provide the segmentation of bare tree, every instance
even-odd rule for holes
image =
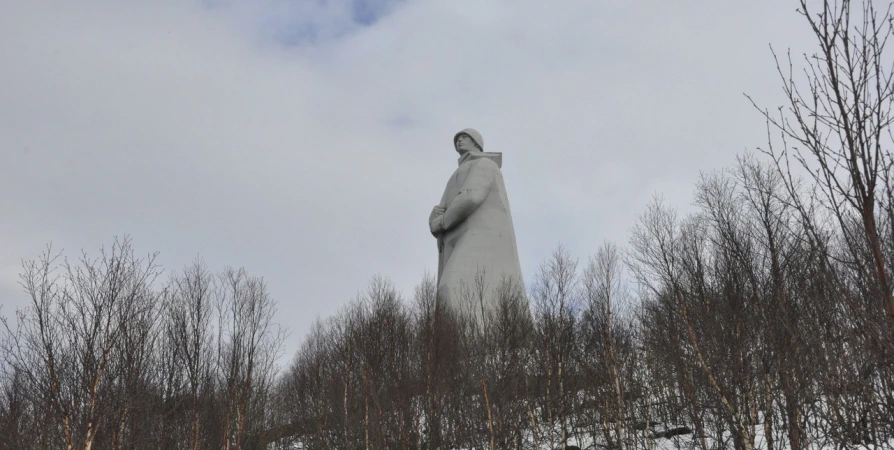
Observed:
[[[656,299],[673,302],[668,309],[672,320],[682,325],[682,339],[679,355],[684,361],[683,369],[689,365],[701,375],[701,380],[689,385],[702,391],[711,402],[715,414],[732,430],[736,447],[749,450],[754,448],[754,426],[756,422],[756,374],[753,351],[759,333],[754,313],[754,280],[748,276],[747,263],[752,257],[753,249],[734,204],[732,187],[726,178],[719,177],[704,178],[699,190],[699,199],[705,214],[697,214],[678,224],[672,213],[656,204],[645,214],[633,234],[631,266],[640,282],[651,290]],[[701,413],[696,413],[692,419],[701,422]],[[697,396],[691,396],[689,402],[696,401]]]
[[[420,435],[421,447],[436,450],[454,448],[449,435],[451,395],[456,393],[456,386],[464,380],[460,357],[462,353],[462,337],[458,323],[461,320],[451,308],[446,308],[444,304],[438,301],[436,279],[427,275],[416,288],[414,302],[416,337],[416,351],[419,365],[418,374],[422,399],[422,415],[424,422]]]
[[[85,253],[76,265],[65,259],[60,263],[49,247],[38,260],[25,263],[22,284],[31,299],[30,307],[17,313],[17,325],[15,332],[6,326],[9,363],[23,378],[27,390],[39,400],[36,406],[48,410],[47,445],[59,448],[89,450],[95,443],[98,430],[109,421],[114,410],[114,386],[122,382],[122,372],[114,369],[121,361],[119,351],[127,335],[126,322],[142,314],[147,303],[155,300],[149,286],[158,273],[152,255],[147,259],[136,258],[129,239],[115,241],[109,252],[103,250],[99,259],[89,259]]]
[[[535,278],[532,293],[532,304],[534,316],[536,348],[532,349],[539,380],[538,392],[542,401],[541,406],[546,421],[550,445],[553,449],[558,445],[564,449],[571,435],[573,411],[578,389],[576,367],[572,362],[576,359],[576,327],[581,305],[577,261],[572,259],[564,248],[559,247],[547,261],[542,264]],[[551,431],[558,429],[558,437]]]
[[[770,139],[764,152],[770,157],[806,230],[816,262],[813,283],[821,279],[826,290],[815,294],[835,314],[822,336],[825,346],[815,357],[828,361],[815,376],[826,406],[817,410],[828,427],[826,435],[840,441],[878,442],[885,439],[877,430],[891,428],[894,410],[888,393],[894,381],[894,305],[892,256],[894,159],[891,155],[891,112],[894,99],[894,64],[887,44],[894,31],[891,4],[880,5],[872,0],[811,2],[800,0],[799,12],[813,33],[817,50],[804,55],[798,68],[790,52],[783,61],[773,53],[787,104],[774,113],[760,108],[770,131],[778,132],[779,140]],[[810,195],[815,195],[822,214],[812,208],[813,203],[804,199],[797,176],[800,172],[808,176]],[[790,429],[790,446],[804,447],[801,430]],[[824,215],[832,219],[832,232],[816,231],[823,226]]]
[[[605,243],[590,260],[581,277],[585,304],[580,323],[580,350],[579,354],[581,369],[588,381],[583,387],[587,400],[592,403],[589,427],[594,440],[600,436],[608,447],[622,450],[633,445],[631,433],[636,421],[632,398],[641,387],[635,386],[631,372],[635,367],[632,329],[624,311],[629,305],[629,295],[623,280],[623,263],[619,249],[614,245]]]
[[[249,276],[244,269],[227,269],[219,277],[220,294],[217,303],[218,312],[217,365],[223,416],[221,426],[221,450],[243,449],[249,436],[258,434],[268,425],[265,406],[275,373],[275,365],[284,337],[284,332],[273,320],[276,313],[276,302],[270,297],[263,279]]]
[[[0,384],[2,391],[0,395],[0,449],[32,449],[41,447],[41,442],[32,438],[41,434],[37,420],[40,416],[40,412],[34,409],[25,389],[21,372],[8,366],[4,360],[1,373]]]
[[[878,306],[887,318],[887,327],[894,330],[894,297],[891,290],[891,267],[884,255],[878,213],[880,195],[891,175],[892,160],[886,146],[892,142],[890,133],[894,67],[886,50],[887,39],[892,33],[891,9],[877,10],[874,1],[865,0],[858,6],[851,0],[836,2],[825,0],[816,12],[805,0],[801,0],[799,12],[811,27],[819,47],[816,53],[804,56],[805,78],[796,80],[791,55],[787,59],[788,71],[782,69],[782,62],[775,58],[788,104],[777,116],[762,110],[770,126],[781,133],[784,146],[780,149],[771,145],[767,150],[790,185],[794,182],[789,159],[797,161],[812,178],[825,200],[825,205],[838,221],[849,248],[853,250],[865,246],[870,250],[869,264],[861,264],[862,256],[852,251],[851,260],[871,295],[879,299]],[[859,217],[860,231],[847,226],[852,213]]]
[[[188,414],[188,449],[195,450],[201,448],[204,435],[203,412],[214,387],[212,376],[215,338],[211,325],[216,313],[215,309],[218,291],[214,278],[201,260],[197,259],[180,273],[173,276],[166,292],[169,298],[167,304],[166,319],[171,348],[170,361],[177,369],[182,370],[187,398],[186,407]]]

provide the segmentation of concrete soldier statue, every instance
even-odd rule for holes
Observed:
[[[508,199],[501,170],[502,153],[483,152],[483,140],[480,133],[472,129],[465,129],[454,135],[454,146],[459,155],[459,166],[449,179],[440,203],[434,207],[429,218],[430,231],[437,239],[439,253],[438,276],[438,294],[440,299],[452,307],[466,310],[470,307],[477,311],[478,305],[464,304],[464,300],[477,301],[481,285],[486,289],[484,310],[492,311],[500,288],[511,283],[524,292],[516,241]]]

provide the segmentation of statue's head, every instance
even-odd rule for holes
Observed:
[[[466,154],[467,152],[474,151],[480,152],[483,151],[483,139],[480,133],[473,129],[464,129],[456,134],[454,138],[454,143],[456,151],[462,155]]]

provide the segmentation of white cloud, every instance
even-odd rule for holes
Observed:
[[[781,102],[767,43],[810,50],[805,28],[791,7],[775,0],[691,5],[657,2],[412,0],[378,5],[386,13],[369,26],[352,23],[349,2],[326,2],[331,7],[307,7],[319,2],[242,0],[207,8],[201,2],[84,0],[78,3],[3,0],[0,23],[0,171],[1,303],[22,305],[11,271],[21,258],[36,257],[48,240],[65,249],[93,251],[116,235],[131,234],[141,251],[160,251],[166,268],[179,269],[200,252],[213,268],[238,264],[266,278],[281,307],[280,321],[293,330],[289,351],[294,350],[314,317],[331,315],[377,272],[391,277],[409,295],[424,271],[436,268],[436,253],[425,222],[456,162],[450,143],[454,131],[471,126],[482,131],[488,150],[505,152],[504,170],[526,275],[560,242],[583,258],[606,239],[620,241],[654,192],[663,192],[670,203],[686,208],[697,172],[728,166],[736,153],[764,142],[763,122],[742,96],[746,90],[772,106]],[[307,23],[316,27],[316,39],[296,39]]]

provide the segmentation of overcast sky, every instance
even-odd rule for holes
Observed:
[[[129,234],[139,252],[160,251],[159,261],[168,271],[180,269],[200,254],[213,270],[237,265],[265,278],[279,305],[278,321],[292,331],[285,352],[292,354],[315,318],[331,316],[377,274],[388,276],[408,297],[425,272],[436,270],[438,254],[426,220],[457,163],[451,137],[460,129],[473,126],[483,134],[486,151],[504,152],[503,169],[526,279],[559,243],[583,261],[606,240],[624,244],[637,216],[656,193],[681,210],[690,208],[693,185],[700,172],[729,167],[736,155],[766,142],[764,122],[742,94],[748,93],[770,108],[783,104],[769,44],[780,50],[812,51],[810,35],[792,0],[709,1],[521,0],[78,0],[0,0],[0,302],[7,317],[27,301],[16,283],[22,260],[37,257],[49,241],[72,257],[82,249],[94,254],[116,236]]]

